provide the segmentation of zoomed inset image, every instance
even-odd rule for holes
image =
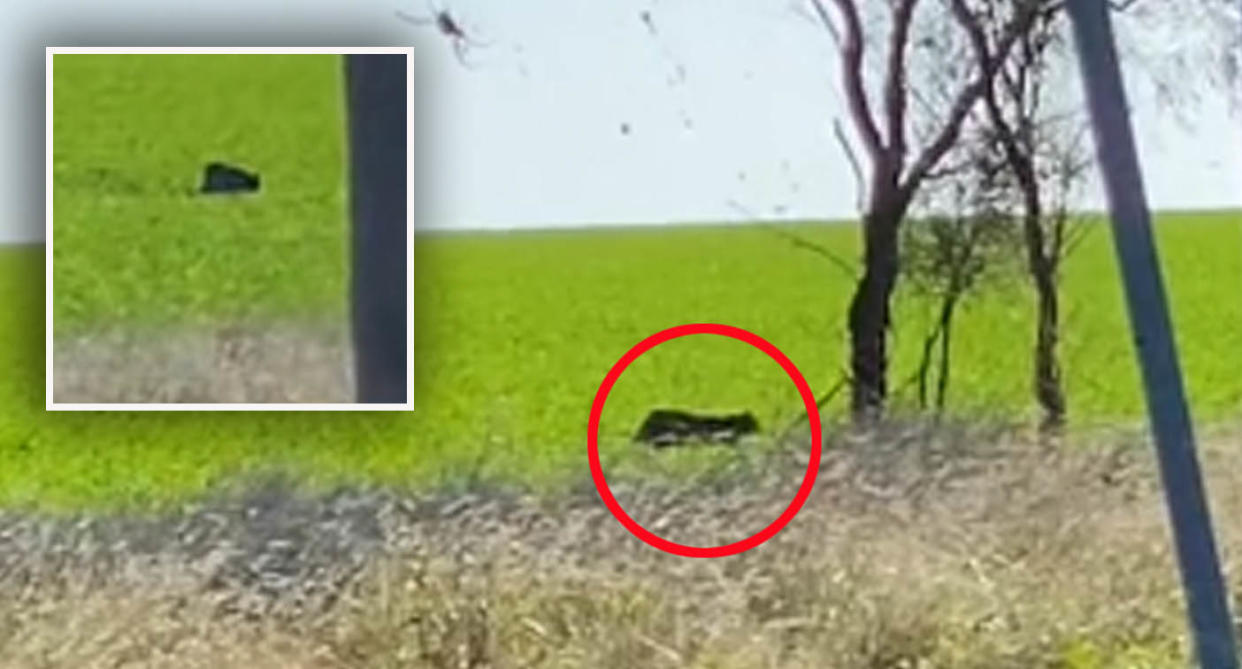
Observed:
[[[48,408],[411,408],[411,240],[407,202],[408,48],[188,50],[47,49],[48,117]],[[386,140],[369,142],[367,132]]]

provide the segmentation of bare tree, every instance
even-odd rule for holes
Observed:
[[[953,325],[958,306],[971,294],[990,284],[1002,282],[1013,275],[1012,260],[1021,243],[1016,234],[1016,223],[1010,213],[1013,185],[1004,160],[995,150],[995,145],[979,136],[986,136],[986,128],[976,121],[968,125],[955,157],[963,157],[954,167],[929,179],[901,233],[902,278],[916,294],[934,301],[937,316],[924,338],[921,357],[912,381],[917,382],[919,409],[933,407],[938,417],[945,409],[950,380]],[[929,389],[933,376],[932,361],[936,362],[934,399],[929,402]]]
[[[1043,414],[1041,429],[1045,434],[1057,431],[1065,422],[1066,405],[1057,350],[1060,333],[1058,282],[1061,263],[1083,228],[1070,229],[1070,195],[1085,180],[1090,160],[1084,141],[1085,121],[1077,109],[1048,109],[1048,95],[1057,64],[1064,63],[1068,45],[1063,34],[1064,23],[1055,5],[1039,15],[1004,62],[982,96],[990,131],[986,139],[995,145],[1015,183],[1026,250],[1027,268],[1036,296],[1036,330],[1033,351],[1033,392]],[[975,58],[981,63],[991,56],[991,44],[999,38],[987,20],[963,20]],[[998,12],[1005,0],[988,0],[984,14]]]
[[[955,144],[964,121],[988,87],[1010,50],[1048,3],[1043,0],[1014,0],[1006,5],[1005,17],[981,16],[964,0],[943,0],[926,32],[916,35],[916,13],[921,0],[895,0],[883,4],[881,21],[865,20],[857,0],[811,0],[816,13],[837,42],[840,51],[842,84],[854,129],[869,166],[862,218],[864,271],[856,286],[849,311],[853,384],[851,406],[856,422],[868,422],[882,414],[887,393],[887,336],[891,321],[890,303],[899,273],[899,229],[919,188]],[[920,117],[932,120],[927,142],[912,148],[908,140],[912,123],[908,108],[912,98],[920,105],[925,98],[911,88],[909,59],[912,41],[931,38],[936,32],[955,31],[982,20],[995,21],[1000,36],[973,68],[955,68],[956,79],[938,90],[947,91],[948,106],[940,110],[924,110]],[[879,44],[884,65],[878,93],[866,83],[865,48]],[[878,39],[876,24],[887,26],[886,40]],[[825,3],[830,2],[835,12],[836,22]]]
[[[1063,4],[1049,4],[1022,35],[982,97],[993,140],[1004,157],[1017,184],[1028,269],[1036,295],[1036,330],[1033,351],[1033,392],[1043,414],[1042,431],[1050,434],[1063,426],[1067,409],[1057,351],[1060,331],[1058,284],[1061,262],[1081,238],[1085,228],[1071,225],[1071,196],[1086,179],[1091,161],[1085,140],[1086,124],[1077,98],[1056,86],[1068,82],[1062,69],[1073,62]],[[1237,103],[1238,49],[1242,44],[1242,24],[1237,3],[1212,0],[1173,3],[1168,0],[1127,0],[1110,2],[1110,7],[1136,29],[1126,52],[1157,92],[1160,103],[1179,111],[1198,101],[1202,90],[1228,90],[1232,101]],[[1004,0],[979,0],[983,8],[975,20],[962,22],[978,65],[987,63],[1002,35],[996,29],[996,16],[1009,4]],[[1208,38],[1188,40],[1189,27]],[[1057,98],[1070,103],[1054,109],[1050,103]]]

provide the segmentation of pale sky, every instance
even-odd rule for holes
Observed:
[[[431,28],[411,26],[394,15],[396,9],[427,16],[434,6],[421,0],[403,6],[392,0],[213,0],[207,4],[158,0],[20,0],[0,7],[4,64],[0,74],[0,105],[7,120],[0,142],[6,156],[0,199],[13,204],[0,222],[0,240],[42,240],[43,46],[413,45],[415,49],[417,228],[512,228],[603,223],[742,220],[750,213],[768,218],[842,218],[854,215],[854,180],[829,124],[842,114],[834,51],[823,30],[797,13],[797,2],[750,0],[435,0],[435,8],[449,10],[482,44],[467,50],[468,68],[457,62],[447,42]],[[1144,90],[1130,90],[1149,198],[1154,208],[1242,207],[1242,125],[1214,98],[1189,112],[1184,125],[1156,106]],[[1100,206],[1097,187],[1084,205]],[[639,17],[650,10],[655,34]]]

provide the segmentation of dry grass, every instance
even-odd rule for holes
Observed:
[[[323,614],[257,618],[223,614],[217,600],[176,564],[135,563],[133,573],[90,584],[70,574],[18,586],[0,576],[0,663],[5,667],[426,667],[431,669],[540,667],[851,668],[1007,667],[1116,668],[1186,666],[1187,647],[1181,597],[1170,553],[1163,505],[1148,449],[1081,446],[1071,452],[1039,450],[1012,436],[949,429],[885,434],[827,451],[816,493],[790,527],[761,548],[728,559],[692,560],[664,555],[630,537],[590,495],[516,502],[475,494],[389,534],[393,551],[344,592],[338,605]],[[633,516],[648,521],[678,505],[671,527],[686,522],[683,538],[737,539],[773,518],[785,504],[799,465],[794,457],[693,490],[674,491],[618,480],[616,494]],[[1242,583],[1237,567],[1242,528],[1228,520],[1242,517],[1242,467],[1235,438],[1211,437],[1203,454],[1235,603]]]
[[[54,342],[54,399],[60,403],[339,403],[352,401],[347,334],[343,326],[317,327],[303,325],[249,326],[231,325],[208,332],[105,332]]]

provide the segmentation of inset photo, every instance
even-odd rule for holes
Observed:
[[[46,402],[48,410],[413,410],[413,254],[410,47],[100,48],[52,47],[46,48]]]

